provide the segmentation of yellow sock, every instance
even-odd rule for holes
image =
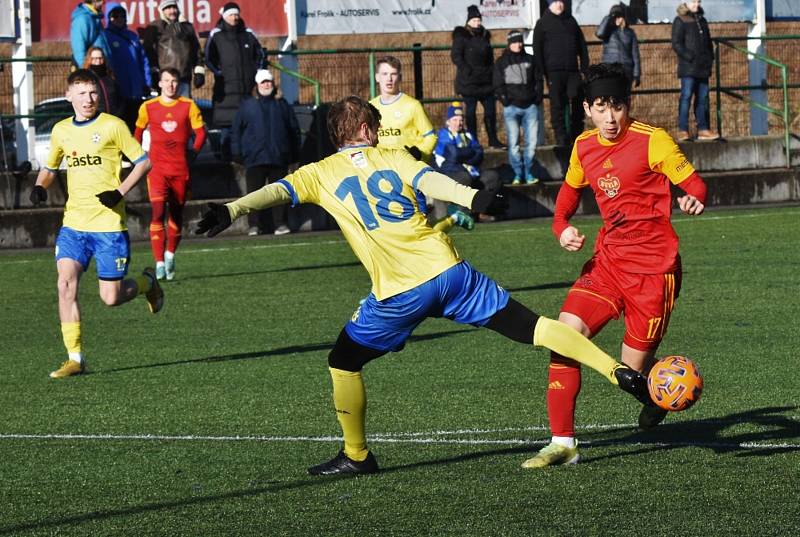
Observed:
[[[535,327],[533,342],[534,346],[543,346],[552,350],[563,356],[573,359],[597,371],[607,378],[614,385],[618,384],[613,372],[620,364],[577,331],[564,323],[544,317],[540,317]]]
[[[365,427],[366,395],[361,372],[351,372],[333,368],[329,368],[333,385],[333,398],[338,420],[342,429],[344,438],[344,452],[351,459],[357,461],[364,461],[369,453],[366,447]]]
[[[70,355],[81,353],[81,329],[80,322],[62,322],[61,325],[62,336],[65,348]]]
[[[134,280],[137,285],[137,291],[138,289],[137,296],[148,292],[152,285],[152,281],[150,277],[149,277],[142,274],[135,277]]]
[[[445,233],[449,232],[450,228],[451,230],[455,224],[454,216],[448,216],[436,222],[436,223],[433,227],[434,231],[439,231]]]

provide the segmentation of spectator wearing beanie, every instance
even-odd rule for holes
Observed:
[[[636,34],[627,24],[626,9],[624,4],[620,3],[612,6],[608,15],[603,18],[595,33],[598,38],[603,42],[602,63],[617,63],[621,64],[626,75],[633,85],[637,87],[641,84],[641,70],[638,40]]]
[[[240,14],[239,6],[234,2],[227,2],[220,11],[221,17],[207,39],[205,49],[206,66],[215,74],[212,100],[214,105],[213,125],[222,130],[222,148],[223,158],[227,160],[231,158],[230,145],[230,128],[242,100],[250,95],[255,85],[255,75],[263,63],[264,57],[263,50],[254,32],[246,26]]]
[[[149,96],[152,83],[149,62],[137,34],[127,28],[127,12],[121,4],[115,3],[106,4],[108,23],[105,33],[112,53],[108,59],[119,86],[123,104],[123,119],[133,134],[140,105],[145,97]]]
[[[698,130],[697,137],[701,140],[715,140],[719,138],[718,134],[710,130],[709,81],[714,59],[713,46],[710,36],[709,29],[700,0],[691,0],[678,6],[677,11],[678,16],[673,20],[671,41],[673,49],[678,57],[678,66],[677,75],[681,82],[677,139],[682,142],[692,139],[689,130],[689,110],[694,97],[694,112]]]
[[[200,88],[205,82],[205,71],[202,51],[194,26],[181,16],[177,0],[161,0],[159,7],[160,18],[147,25],[143,35],[143,46],[147,55],[152,71],[151,77],[155,83],[160,78],[156,73],[168,68],[176,69],[180,74],[179,95],[191,97],[191,87]]]
[[[492,169],[481,172],[480,168],[484,154],[483,148],[472,133],[464,129],[464,119],[465,115],[463,104],[455,100],[448,108],[446,126],[440,129],[438,133],[436,146],[434,150],[434,166],[437,170],[463,185],[495,192],[499,191],[501,186],[499,175],[497,171]],[[494,221],[494,217],[482,214],[477,216],[480,222]],[[468,212],[468,208],[461,208]]]
[[[455,92],[463,97],[465,106],[465,113],[467,128],[473,135],[477,135],[477,125],[476,114],[477,104],[480,100],[484,114],[484,122],[490,147],[505,148],[497,136],[495,105],[496,101],[493,93],[492,70],[494,60],[490,32],[482,26],[482,17],[476,5],[469,5],[467,12],[467,21],[465,26],[456,27],[452,33],[453,44],[451,51],[451,58],[456,67]]]
[[[564,0],[548,0],[548,8],[534,26],[534,57],[538,67],[547,81],[550,101],[551,125],[555,136],[556,146],[570,146],[574,140],[583,130],[582,80],[581,75],[589,67],[589,58],[586,42],[575,18],[565,12]],[[569,130],[565,124],[565,107],[569,107]]]
[[[534,176],[532,168],[538,139],[539,125],[539,105],[542,101],[543,89],[543,80],[533,57],[525,52],[523,46],[523,34],[518,30],[511,30],[507,36],[507,47],[494,65],[494,84],[495,94],[504,106],[503,113],[507,136],[509,162],[515,174],[512,185],[520,185],[524,178],[525,184],[536,184],[539,180]],[[520,148],[520,128],[524,132],[525,144],[524,155]]]
[[[70,37],[73,63],[73,67],[79,67],[84,64],[86,54],[89,48],[93,46],[101,49],[105,57],[109,58],[111,54],[111,49],[105,37],[103,22],[103,0],[85,0],[76,7],[71,14]]]

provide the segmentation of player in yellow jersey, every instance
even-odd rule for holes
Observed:
[[[380,112],[381,122],[378,132],[378,148],[406,149],[415,159],[430,162],[437,140],[436,132],[421,103],[416,99],[400,91],[400,85],[402,80],[401,63],[395,56],[385,56],[377,59],[375,79],[378,84],[380,94],[369,102]],[[471,216],[455,207],[450,207],[448,216],[437,222],[434,227],[439,231],[448,232],[455,224],[471,231],[474,227],[474,221]],[[427,207],[423,206],[420,211],[427,214]],[[419,196],[419,201],[424,204],[424,197]]]
[[[366,363],[389,352],[401,350],[413,330],[427,317],[445,317],[460,323],[486,327],[516,341],[549,348],[596,369],[610,381],[643,401],[649,400],[645,377],[611,358],[575,330],[562,323],[540,316],[511,298],[508,292],[460,258],[448,236],[431,228],[417,205],[416,190],[438,199],[470,207],[476,212],[485,212],[502,203],[502,197],[484,190],[478,191],[459,184],[413,158],[404,150],[378,148],[379,113],[373,106],[355,95],[333,104],[328,115],[329,130],[339,153],[303,167],[287,177],[226,205],[210,203],[195,232],[214,237],[244,213],[286,203],[314,203],[324,208],[336,221],[349,244],[371,277],[372,291],[344,327],[328,357],[336,413],[344,435],[344,448],[332,459],[307,470],[313,475],[378,472],[378,463],[367,448],[365,432],[366,395],[361,370]]]
[[[61,378],[82,373],[86,369],[81,347],[81,318],[78,300],[78,287],[81,276],[94,256],[99,282],[99,295],[106,305],[115,306],[129,301],[140,294],[145,294],[151,313],[157,313],[163,305],[163,295],[152,268],[146,268],[140,277],[125,279],[130,261],[130,243],[127,231],[124,195],[150,170],[150,161],[123,121],[108,114],[98,112],[98,96],[96,78],[91,71],[80,69],[69,75],[66,96],[73,106],[74,116],[55,124],[51,134],[51,147],[46,166],[40,171],[30,197],[32,204],[37,205],[47,200],[47,189],[54,181],[62,159],[67,161],[67,200],[62,227],[57,237],[55,254],[58,277],[58,304],[62,335],[69,359],[49,375],[53,378]],[[121,152],[135,165],[124,181],[120,181]]]

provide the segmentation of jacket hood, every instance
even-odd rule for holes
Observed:
[[[121,3],[117,2],[111,2],[104,5],[104,21],[106,25],[106,29],[109,29],[110,22],[108,18],[109,13],[116,8],[122,8],[126,12],[127,17],[127,11]],[[127,28],[127,21],[126,26]]]
[[[483,37],[490,38],[490,33],[485,27],[481,26],[477,29],[474,33],[462,25],[454,28],[452,32],[452,37],[468,38],[475,37]]]
[[[93,10],[90,6],[84,3],[79,3],[76,7],[71,14],[71,20],[74,21],[74,20],[86,17],[92,17],[99,16],[99,14]]]
[[[223,31],[243,31],[246,27],[246,25],[243,18],[240,18],[236,26],[232,26],[225,22],[225,21],[221,16],[216,25],[217,28]]]
[[[682,3],[677,7],[676,11],[679,16],[695,16],[689,9],[687,3]],[[700,15],[704,15],[704,11],[701,5],[697,11],[696,15],[700,16]]]

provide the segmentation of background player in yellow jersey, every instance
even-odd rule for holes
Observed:
[[[81,276],[94,256],[99,280],[99,293],[102,301],[109,306],[120,305],[144,293],[151,312],[156,314],[163,306],[163,295],[152,268],[147,268],[140,277],[125,279],[130,261],[130,243],[127,231],[124,195],[150,170],[150,162],[141,147],[132,136],[124,122],[110,114],[98,113],[98,97],[96,79],[91,71],[80,69],[69,75],[66,96],[73,106],[74,117],[63,120],[54,126],[51,136],[51,147],[46,166],[40,171],[30,199],[35,206],[47,200],[47,189],[55,178],[62,159],[67,161],[67,200],[62,227],[57,237],[55,254],[58,276],[58,302],[63,340],[69,356],[59,369],[49,374],[54,379],[83,373],[85,367],[81,345],[81,318],[78,300],[78,287]],[[133,163],[134,167],[124,181],[120,182],[121,152]]]
[[[569,326],[538,315],[511,298],[507,291],[459,257],[448,236],[431,228],[419,210],[415,193],[419,190],[435,198],[471,207],[475,212],[487,212],[503,198],[484,190],[478,191],[459,184],[411,157],[405,150],[376,148],[380,116],[375,108],[357,96],[350,96],[332,105],[328,117],[329,130],[339,153],[302,167],[287,177],[226,205],[210,204],[195,232],[214,236],[229,226],[233,220],[251,211],[286,203],[314,203],[324,208],[336,221],[349,244],[371,277],[372,291],[340,333],[328,359],[333,385],[334,406],[344,435],[344,448],[332,459],[307,470],[313,475],[378,472],[378,463],[367,448],[365,432],[366,395],[361,370],[366,363],[389,352],[401,350],[413,330],[427,317],[445,317],[460,323],[486,327],[516,341],[546,347],[585,363],[642,401],[649,400],[644,376],[618,363]]]

